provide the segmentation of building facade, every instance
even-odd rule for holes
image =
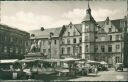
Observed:
[[[66,58],[70,57],[77,58],[81,58],[82,54],[81,56],[81,48],[82,50],[81,44],[82,40],[81,33],[81,28],[80,30],[77,26],[79,25],[73,25],[70,21],[70,24],[66,26],[66,29],[62,35],[61,40],[62,41],[60,46],[61,48],[61,55],[60,53],[61,58]]]
[[[127,24],[126,17],[125,17],[122,19],[110,20],[108,16],[105,21],[96,22],[92,16],[90,7],[89,6],[86,12],[86,15],[82,22],[82,58],[84,59],[88,59],[98,61],[104,61],[108,63],[110,65],[115,65],[117,63],[125,63],[123,64],[128,65],[127,62],[128,64],[127,58],[128,60],[127,53],[128,51],[126,50],[128,46],[127,42],[128,42],[127,38],[128,38],[126,35],[128,34],[127,29]]]
[[[44,57],[42,58],[52,58],[59,59],[60,57],[60,43],[61,39],[60,41],[61,38],[60,37],[62,36],[63,30],[66,28],[64,27],[59,27],[61,28],[57,28],[43,29],[42,31],[42,27],[40,30],[36,30],[30,31],[31,37],[30,39],[31,43],[32,44],[34,40],[37,40],[37,42],[39,49],[40,55],[41,53]]]
[[[14,28],[12,28],[6,25],[0,24],[0,59],[20,59],[24,58],[25,53],[26,55],[26,50],[28,45],[29,37],[30,36],[29,33],[28,33],[24,31],[19,30]]]
[[[65,58],[69,57],[87,59],[87,60],[104,61],[108,63],[108,64],[113,65],[116,63],[124,63],[125,66],[128,66],[128,37],[127,20],[128,18],[126,16],[124,17],[125,18],[112,20],[108,17],[103,21],[96,21],[91,14],[91,10],[88,4],[88,9],[86,10],[86,14],[83,20],[82,19],[80,24],[72,24],[70,21],[69,25],[65,25],[62,27],[60,27],[60,31],[55,29],[59,29],[59,28],[52,28],[52,30],[50,31],[45,30],[43,31],[47,33],[47,35],[43,34],[43,32],[40,32],[42,33],[36,31],[35,35],[38,40],[41,40],[40,46],[41,48],[40,52],[47,55],[49,54],[53,54],[48,56],[53,56],[50,58]],[[50,32],[52,32],[57,35],[57,37],[53,36],[49,39],[49,37],[48,39]],[[52,42],[49,45],[49,40]],[[39,35],[40,34],[42,35]]]

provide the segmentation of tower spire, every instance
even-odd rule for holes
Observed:
[[[88,1],[88,5],[87,3],[88,7],[86,11],[86,14],[83,20],[84,21],[90,21],[91,13],[90,5],[89,4],[89,0]]]
[[[90,7],[89,0],[88,1],[88,9],[87,9],[90,14],[91,12],[91,8]]]
[[[90,9],[89,0],[88,1],[88,9]]]

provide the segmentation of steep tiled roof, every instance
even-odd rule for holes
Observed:
[[[31,29],[30,34],[34,34],[35,36],[35,38],[49,38],[50,35],[49,35],[51,31],[54,35],[51,37],[59,37],[62,27],[57,27],[59,28],[52,28],[44,29],[42,32],[39,28],[39,30],[32,30]],[[31,37],[31,39],[32,39],[32,38]]]
[[[82,32],[82,24],[76,24],[74,25],[81,34]]]
[[[122,31],[121,25],[120,24],[122,23],[120,23],[122,19],[118,19],[114,20],[111,20],[112,24],[120,31]]]
[[[99,21],[97,22],[100,27],[103,27],[105,23],[105,21]]]
[[[30,34],[35,34],[35,37],[38,38],[49,38],[50,31],[51,32],[54,34],[53,37],[58,37],[63,33],[62,30],[65,31],[65,30],[61,28],[63,27],[57,27],[59,28],[54,28],[44,29],[42,32],[39,28],[39,30],[34,30],[30,31]],[[120,30],[118,31],[122,31],[122,28],[120,26],[120,21],[123,19],[117,19],[115,20],[111,20],[112,24],[118,29]],[[80,33],[82,33],[82,24],[73,24]],[[97,23],[100,27],[104,27],[105,21],[98,21]],[[68,25],[65,25],[65,28],[69,28]],[[95,22],[95,21],[94,20],[94,22]],[[31,38],[32,38],[32,37],[31,36]]]

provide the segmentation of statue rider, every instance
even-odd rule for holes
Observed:
[[[33,52],[31,53],[36,52],[38,51],[38,49],[37,40],[35,39],[34,38],[33,44],[32,44],[29,52]]]

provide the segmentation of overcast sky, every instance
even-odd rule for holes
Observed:
[[[1,5],[1,22],[10,26],[12,26],[22,30],[26,30],[27,31],[35,29],[40,29],[40,27],[48,28],[52,28],[59,27],[65,24],[69,24],[70,20],[73,24],[76,24],[81,23],[83,18],[86,14],[87,4],[89,2],[85,1],[3,1]],[[110,18],[111,19],[117,19],[122,18],[126,15],[126,11],[127,7],[126,1],[121,0],[115,1],[104,1],[100,0],[102,1],[92,1],[90,2],[90,6],[92,10],[92,14],[96,21],[105,20],[108,15]]]

